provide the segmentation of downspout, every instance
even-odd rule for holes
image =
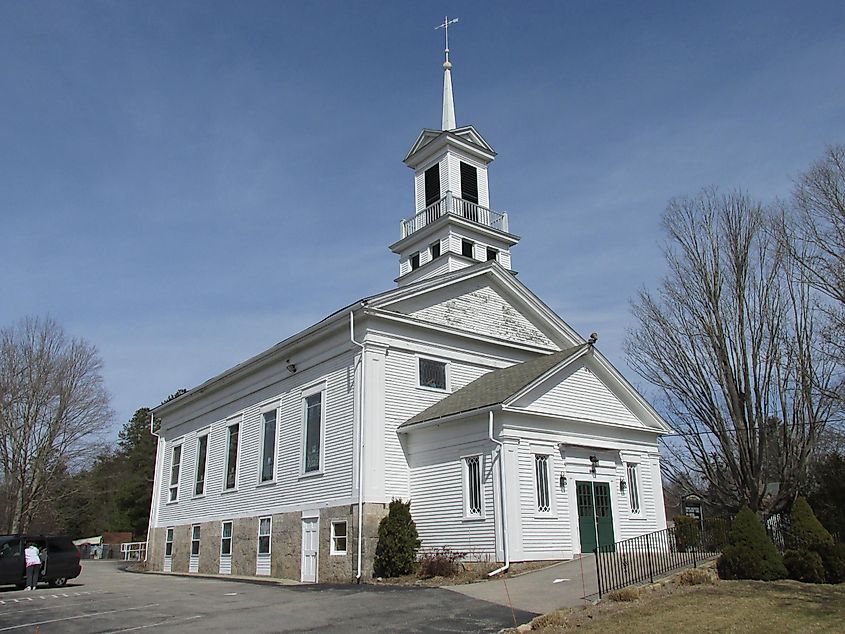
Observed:
[[[151,507],[147,533],[144,562],[147,562],[149,558],[150,542],[153,518],[158,513],[158,498],[159,470],[159,454],[161,437],[158,433],[154,431],[154,414],[150,411],[150,434],[157,438],[155,466],[153,484],[153,489],[151,499]]]
[[[363,447],[364,441],[363,437],[364,433],[364,389],[365,385],[364,376],[365,369],[364,364],[364,345],[355,340],[354,335],[354,311],[350,311],[350,342],[360,347],[361,353],[360,371],[361,371],[360,387],[359,420],[358,457],[358,518],[357,551],[357,563],[356,582],[360,584],[362,576],[362,556],[363,534]]]
[[[503,443],[495,438],[493,434],[494,422],[494,414],[492,408],[489,413],[488,430],[488,438],[498,446],[499,470],[499,474],[501,498],[502,520],[503,543],[504,565],[488,574],[488,578],[508,570],[510,565],[507,502],[504,473],[504,464]]]

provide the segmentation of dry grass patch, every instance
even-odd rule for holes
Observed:
[[[488,573],[500,567],[500,563],[484,563],[467,562],[460,565],[458,571],[453,576],[435,576],[428,578],[421,578],[416,574],[390,578],[374,578],[371,583],[382,584],[405,585],[429,587],[436,587],[452,585],[460,585],[489,580]],[[542,569],[560,563],[556,561],[535,561],[533,562],[522,562],[512,564],[507,572],[501,573],[492,579],[497,580],[503,578],[508,578],[536,570]]]
[[[792,581],[765,582],[753,581],[721,581],[715,584],[681,585],[675,580],[665,584],[640,589],[638,601],[631,603],[605,602],[585,608],[560,611],[534,619],[532,631],[554,634],[576,630],[609,634],[643,634],[689,632],[701,633],[734,632],[753,634],[770,634],[774,632],[842,632],[845,619],[845,585],[823,585],[803,584]]]
[[[687,586],[702,585],[713,585],[718,581],[718,577],[714,569],[694,568],[683,571],[676,576],[675,580],[678,584]]]

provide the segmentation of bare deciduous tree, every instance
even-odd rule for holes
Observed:
[[[670,444],[671,457],[666,461],[672,477],[724,508],[736,510],[745,505],[764,514],[774,513],[792,503],[810,454],[830,412],[830,402],[819,391],[830,383],[831,365],[820,355],[810,289],[800,278],[800,270],[771,234],[768,215],[762,206],[739,192],[721,196],[714,190],[705,190],[696,197],[671,201],[662,220],[669,239],[664,251],[670,271],[656,292],[642,291],[632,306],[636,324],[625,343],[632,367],[661,393],[670,422],[681,435],[678,442]],[[767,483],[774,480],[781,484],[779,493],[767,494]]]
[[[828,148],[823,157],[797,180],[792,199],[792,204],[782,216],[778,232],[781,242],[792,254],[807,280],[822,295],[817,304],[827,320],[824,334],[832,346],[831,352],[836,354],[839,364],[845,363],[845,146],[833,146]],[[845,395],[841,390],[838,396],[842,399]]]
[[[28,317],[11,327],[0,330],[0,462],[7,505],[6,532],[26,532],[33,515],[49,501],[57,481],[64,473],[91,457],[96,436],[106,429],[112,418],[108,394],[103,385],[100,359],[95,347],[84,340],[69,338],[55,320]]]

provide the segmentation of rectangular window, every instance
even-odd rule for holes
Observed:
[[[169,497],[169,501],[173,502],[178,500],[178,490],[180,474],[182,445],[173,446],[172,455],[170,470]]]
[[[545,455],[535,454],[535,461],[536,490],[537,508],[538,513],[549,513],[551,510],[548,461],[549,456]]]
[[[465,473],[465,515],[469,517],[482,517],[482,512],[481,464],[481,456],[464,457]]]
[[[266,482],[274,480],[274,472],[276,441],[277,413],[277,409],[263,413],[263,432],[262,455],[260,481]]]
[[[425,171],[424,175],[425,191],[425,206],[427,207],[438,201],[441,197],[440,184],[440,175],[439,164],[436,164]]]
[[[419,358],[419,386],[440,390],[446,390],[446,363],[429,359]]]
[[[320,462],[322,423],[322,402],[323,392],[319,392],[309,396],[304,399],[305,406],[305,455],[304,459],[305,463],[304,469],[305,473],[316,472],[320,470]]]
[[[259,518],[258,541],[258,555],[269,555],[271,551],[271,534],[272,518],[270,517]]]
[[[474,258],[474,242],[467,240],[462,240],[461,247],[461,254],[466,257],[470,258]]]
[[[333,521],[331,524],[331,555],[345,555],[347,552],[347,521]]]
[[[191,556],[198,556],[200,551],[200,537],[201,529],[200,525],[192,525],[191,546]]]
[[[638,465],[635,463],[627,463],[628,492],[631,512],[635,514],[640,513],[639,484],[638,479]]]
[[[173,548],[174,530],[173,528],[166,528],[165,551],[165,557],[171,557]]]
[[[496,260],[497,258],[498,252],[495,248],[487,247],[486,252],[486,257],[487,261]]]
[[[222,523],[221,542],[221,548],[220,553],[224,556],[230,556],[232,552],[232,530],[233,524],[230,520]]]
[[[411,270],[416,270],[420,265],[420,253],[418,252],[413,255],[410,257]]]
[[[235,489],[237,482],[237,467],[238,447],[239,423],[235,423],[227,426],[227,443],[226,466],[224,487],[226,490]]]
[[[440,240],[436,242],[431,244],[430,247],[430,251],[431,261],[441,256],[441,245]]]
[[[195,485],[195,489],[194,494],[198,496],[204,494],[204,488],[206,476],[206,472],[208,445],[208,434],[199,436],[197,441]]]

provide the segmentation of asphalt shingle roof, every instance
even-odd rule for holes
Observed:
[[[398,427],[401,429],[419,423],[477,409],[500,404],[526,387],[541,376],[574,354],[585,344],[581,344],[564,350],[501,369],[491,371],[413,417]]]

